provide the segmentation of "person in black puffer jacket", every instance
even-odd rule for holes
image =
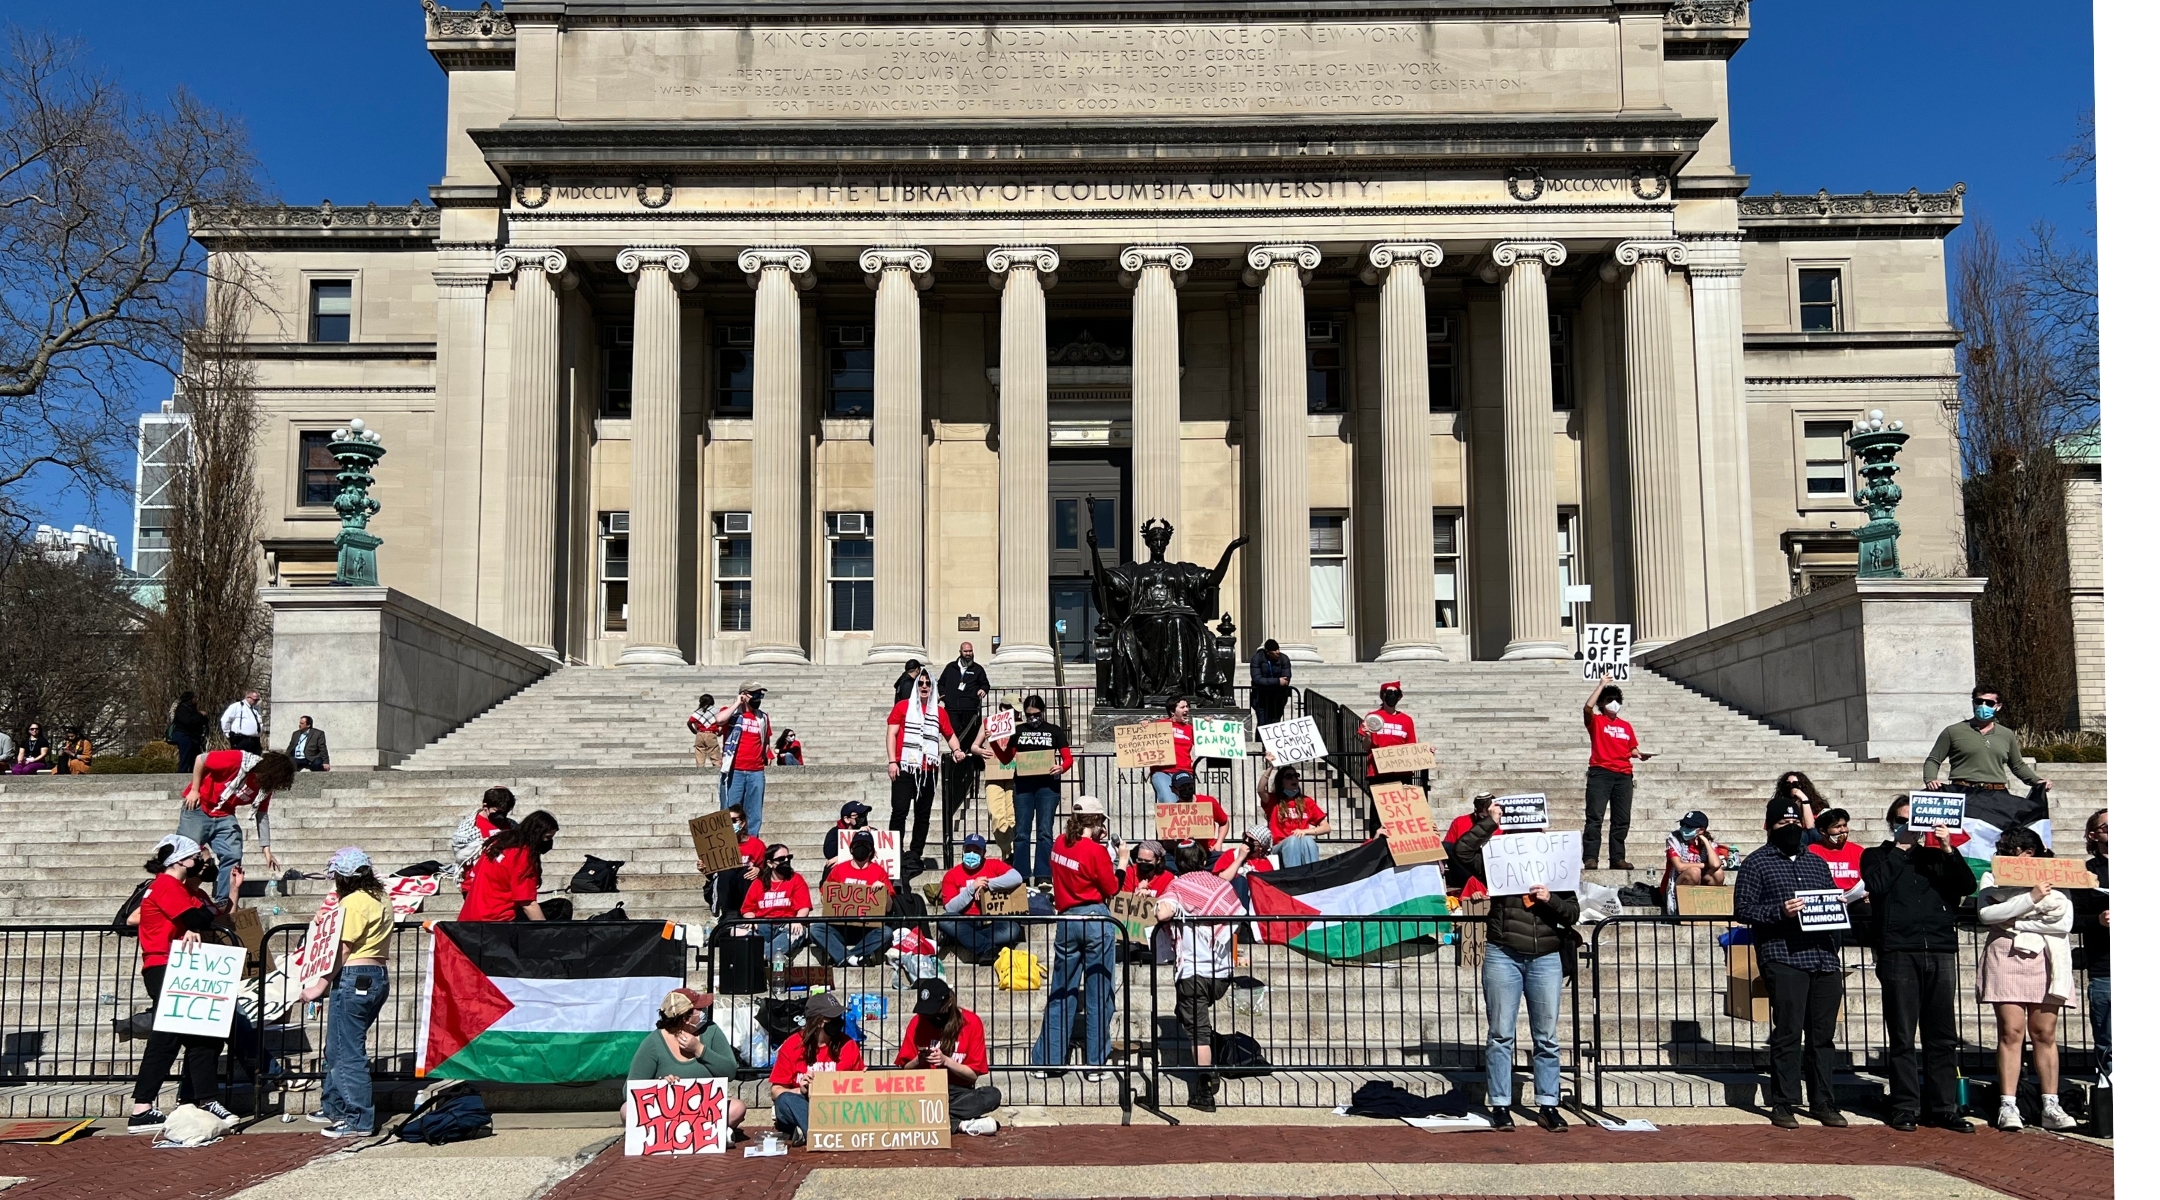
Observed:
[[[1489,1026],[1486,1053],[1487,1091],[1491,1124],[1498,1131],[1512,1131],[1513,1065],[1517,1014],[1522,1002],[1528,1001],[1533,1042],[1533,1080],[1538,1125],[1556,1133],[1568,1128],[1558,1109],[1560,1062],[1557,1026],[1567,957],[1576,953],[1574,927],[1581,912],[1575,892],[1550,892],[1540,886],[1526,895],[1495,896],[1491,901],[1486,948],[1481,975]],[[1497,807],[1482,811],[1471,827],[1455,842],[1451,853],[1459,869],[1485,879],[1484,847],[1498,831]]]
[[[1872,902],[1870,920],[1860,930],[1874,951],[1876,973],[1882,990],[1888,1044],[1883,1059],[1888,1079],[1892,1128],[1904,1133],[1914,1130],[1920,1123],[1969,1134],[1974,1126],[1957,1112],[1957,1052],[1958,908],[1976,889],[1976,881],[1961,855],[1947,847],[1949,829],[1942,827],[1933,843],[1909,825],[1909,802],[1902,797],[1885,813],[1893,838],[1863,852],[1860,861],[1862,882]]]

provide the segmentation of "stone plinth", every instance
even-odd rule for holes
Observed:
[[[332,763],[339,769],[388,768],[548,673],[555,665],[542,655],[396,590],[382,587],[294,588],[263,588],[259,596],[273,609],[272,696],[276,714],[270,744],[282,744],[300,715],[308,715],[327,736]]]
[[[1974,677],[1971,607],[1984,588],[1984,579],[1870,579],[1845,581],[1649,651],[1636,661],[1728,704],[1850,756],[1873,759],[1924,758],[1942,727],[1968,716]]]

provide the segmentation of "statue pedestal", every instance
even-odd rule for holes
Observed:
[[[1166,719],[1167,715],[1161,707],[1139,708],[1110,708],[1098,706],[1093,709],[1086,732],[1087,742],[1114,746],[1114,729],[1119,726]],[[1244,721],[1249,725],[1253,718],[1250,709],[1215,705],[1203,706],[1195,704],[1190,709],[1190,717]],[[1254,737],[1248,730],[1248,743]]]

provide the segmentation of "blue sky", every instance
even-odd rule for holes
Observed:
[[[2045,219],[2082,238],[2091,228],[2090,187],[2060,185],[2058,156],[2075,135],[2079,115],[2092,106],[2092,29],[2090,7],[2075,2],[2038,9],[2024,0],[1757,0],[1752,40],[1733,62],[1731,98],[1737,161],[1757,191],[1939,190],[1966,181],[1968,210],[2012,236]],[[14,0],[7,19],[82,40],[92,61],[138,91],[161,94],[182,86],[247,121],[274,193],[289,202],[398,203],[423,196],[442,170],[444,78],[422,47],[422,15],[417,0],[345,0],[341,3],[234,6],[124,0]],[[92,507],[73,496],[52,495],[44,518],[54,524],[96,523],[128,542],[129,498],[112,496]],[[145,387],[146,408],[170,392],[162,380]]]

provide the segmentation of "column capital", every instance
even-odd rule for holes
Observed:
[[[1251,270],[1264,272],[1274,266],[1292,262],[1302,271],[1312,271],[1320,265],[1321,253],[1317,247],[1309,244],[1294,243],[1290,244],[1265,244],[1252,246],[1245,257]]]
[[[1689,259],[1688,246],[1677,240],[1654,240],[1646,239],[1623,241],[1615,248],[1613,256],[1615,261],[1624,266],[1633,267],[1644,257],[1662,258],[1669,266],[1678,267],[1687,265]]]
[[[737,267],[745,273],[748,282],[754,287],[762,273],[769,270],[784,270],[799,291],[808,291],[815,287],[818,278],[812,269],[811,255],[806,248],[765,246],[745,248],[737,257]]]
[[[1049,275],[1057,270],[1062,259],[1054,248],[1042,246],[1000,246],[989,251],[986,257],[987,268],[993,275],[1004,275],[1012,269],[1032,269],[1040,275]]]
[[[1524,256],[1541,260],[1547,269],[1556,268],[1564,263],[1567,257],[1566,247],[1557,241],[1520,240],[1516,241],[1501,241],[1494,244],[1491,251],[1492,263],[1501,268],[1511,268]]]
[[[1375,244],[1369,248],[1367,258],[1372,267],[1385,270],[1404,260],[1413,260],[1426,270],[1439,268],[1445,253],[1438,242],[1393,242]]]
[[[690,258],[687,251],[679,247],[657,246],[631,246],[621,250],[616,257],[616,268],[627,275],[635,275],[649,267],[658,267],[675,277],[678,288],[686,290],[696,285],[697,277],[690,269]]]
[[[515,274],[526,269],[536,269],[551,275],[560,275],[566,270],[568,263],[567,255],[557,247],[514,246],[502,249],[496,254],[493,267],[494,274]]]
[[[1169,244],[1145,244],[1126,247],[1119,253],[1118,260],[1121,270],[1130,273],[1137,273],[1149,267],[1161,267],[1179,273],[1190,271],[1195,257],[1188,246]]]
[[[874,247],[863,250],[859,257],[859,266],[866,276],[865,283],[877,288],[880,275],[889,271],[905,271],[912,274],[917,290],[927,290],[931,285],[932,256],[929,250],[919,247]]]

